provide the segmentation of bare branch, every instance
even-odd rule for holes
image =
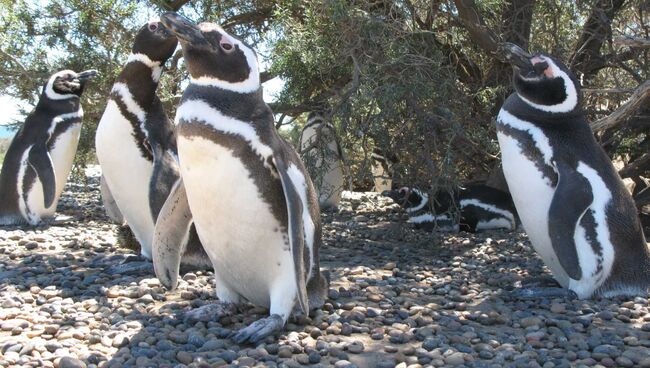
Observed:
[[[628,101],[611,114],[591,124],[592,131],[599,132],[600,130],[612,128],[624,122],[629,118],[642,106],[645,104],[650,96],[650,80],[647,80],[638,87],[630,97]]]
[[[467,30],[474,41],[484,50],[490,54],[493,54],[497,48],[498,39],[494,33],[485,23],[479,13],[476,4],[473,0],[454,0],[458,13],[461,22]]]
[[[645,49],[650,48],[650,38],[644,38],[629,36],[619,36],[614,39],[613,42],[615,45],[619,45],[626,46],[632,48],[640,48]]]
[[[645,153],[644,155],[632,162],[627,165],[619,171],[619,175],[623,178],[631,177],[634,176],[641,175],[650,168],[650,153]]]

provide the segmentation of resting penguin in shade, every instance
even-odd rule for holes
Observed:
[[[102,192],[109,216],[114,220],[125,220],[140,245],[142,256],[151,260],[151,245],[155,223],[161,208],[174,184],[180,179],[176,160],[176,147],[174,127],[164,111],[162,104],[156,93],[163,66],[167,59],[173,55],[177,45],[177,39],[156,19],[142,26],[136,35],[131,54],[113,86],[107,105],[96,132],[96,150],[106,187]],[[184,249],[183,262],[193,266],[210,267],[209,259],[203,250],[191,225],[187,230],[189,235],[184,238]]]
[[[560,61],[546,54],[529,54],[514,44],[502,44],[497,54],[514,67],[513,81],[515,92],[506,100],[497,118],[497,129],[505,177],[522,223],[534,247],[561,286],[575,293],[580,299],[598,295],[606,296],[644,294],[650,285],[650,255],[633,201],[608,157],[595,140],[581,106],[580,87],[575,77]],[[521,296],[553,296],[561,289],[522,290]]]
[[[314,182],[318,193],[321,208],[335,208],[339,205],[344,185],[344,181],[342,165],[342,152],[334,126],[324,118],[323,114],[311,112],[308,117],[307,123],[303,129],[300,138],[300,145],[302,152],[302,156]]]
[[[451,194],[445,191],[439,191],[431,205],[428,194],[416,188],[403,187],[399,189],[383,192],[382,196],[391,198],[409,213],[409,223],[413,223],[417,229],[422,229],[428,231],[467,231],[472,232],[497,229],[514,230],[517,225],[517,216],[509,194],[485,185],[475,184],[460,188]],[[452,217],[450,212],[455,208],[459,208],[460,218],[457,220]]]
[[[179,159],[183,186],[177,185],[162,209],[156,228],[154,243],[154,265],[157,276],[166,287],[173,288],[177,285],[179,241],[184,235],[182,231],[192,215],[199,236],[213,264],[218,303],[192,311],[187,317],[213,319],[232,311],[232,306],[245,300],[270,309],[270,317],[259,320],[237,332],[232,339],[238,342],[256,342],[282,329],[295,304],[305,313],[324,304],[329,284],[319,268],[319,249],[321,242],[321,224],[317,197],[312,183],[296,151],[280,137],[274,126],[273,113],[263,100],[256,53],[248,46],[213,23],[194,24],[175,13],[166,13],[161,18],[164,24],[178,36],[191,79],[176,113]]]
[[[37,224],[43,220],[53,216],[61,193],[66,183],[71,170],[79,139],[83,114],[80,99],[85,83],[98,74],[94,69],[79,73],[69,70],[64,70],[56,73],[49,78],[44,87],[38,103],[33,112],[29,114],[20,130],[15,135],[6,154],[0,175],[0,225]]]

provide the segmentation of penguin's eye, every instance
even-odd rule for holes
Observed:
[[[230,43],[226,41],[221,41],[220,43],[220,47],[227,53],[229,53],[233,51],[234,49],[233,45]]]
[[[157,30],[158,29],[158,25],[154,23],[152,23],[148,25],[148,29],[153,32]]]

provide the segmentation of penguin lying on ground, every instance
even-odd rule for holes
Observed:
[[[154,243],[154,263],[156,274],[165,287],[172,289],[177,285],[179,242],[192,216],[199,236],[213,264],[217,295],[219,302],[188,313],[186,318],[212,320],[232,311],[233,305],[247,300],[257,305],[270,308],[270,317],[264,318],[237,332],[232,339],[239,343],[249,341],[255,343],[282,329],[295,304],[305,313],[324,304],[329,284],[319,268],[319,249],[321,242],[321,224],[317,197],[312,183],[297,153],[275,130],[272,112],[263,100],[256,54],[251,48],[213,23],[194,24],[175,13],[164,13],[161,21],[179,38],[191,79],[176,113],[179,160],[183,185],[176,185],[159,216]]]
[[[342,165],[342,152],[334,126],[325,120],[322,114],[313,112],[309,114],[307,122],[301,133],[300,140],[301,154],[310,173],[317,190],[321,209],[326,208],[335,208],[339,205],[344,185],[344,181]]]
[[[405,187],[389,191],[384,191],[381,195],[391,198],[409,213],[409,223],[413,223],[417,229],[422,229],[428,231],[467,231],[472,232],[495,229],[513,230],[517,227],[516,212],[509,194],[485,185],[472,185],[458,189],[451,195],[444,190],[437,193],[431,207],[428,194],[418,189]],[[459,209],[459,219],[456,219],[452,212],[455,208]]]
[[[566,288],[582,299],[598,295],[605,296],[645,294],[650,284],[650,255],[633,201],[614,168],[611,161],[596,141],[582,110],[580,87],[575,77],[560,61],[546,54],[529,54],[514,44],[503,44],[497,53],[514,68],[513,84],[516,91],[505,102],[497,118],[497,129],[505,176],[520,218],[533,246],[563,289],[543,289],[520,292],[522,296],[544,296],[567,295]]]
[[[83,115],[80,99],[85,83],[97,74],[95,70],[90,70],[79,73],[69,70],[64,70],[56,73],[50,77],[43,88],[38,104],[26,119],[24,124],[14,137],[6,154],[0,175],[0,225],[36,224],[53,216],[61,193],[67,181],[77,148]]]
[[[140,28],[135,38],[131,54],[113,86],[107,106],[96,131],[96,151],[107,189],[103,193],[109,200],[111,195],[119,211],[111,207],[107,208],[118,220],[120,212],[139,243],[142,256],[151,260],[151,245],[155,223],[161,208],[173,186],[179,179],[178,167],[175,161],[176,149],[174,126],[165,113],[156,91],[164,63],[173,53],[177,45],[177,39],[158,21],[151,21]],[[183,264],[206,268],[210,266],[209,259],[203,250],[195,232],[188,229],[188,236],[184,238]],[[141,267],[152,267],[147,262]],[[136,268],[131,261],[128,267]]]

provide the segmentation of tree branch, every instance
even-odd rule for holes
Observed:
[[[612,128],[624,122],[634,114],[650,97],[650,80],[647,80],[636,89],[625,104],[624,104],[611,114],[591,124],[591,128],[595,132],[605,129]]]
[[[458,13],[461,22],[469,33],[474,42],[484,50],[490,54],[493,54],[497,49],[498,39],[492,30],[487,27],[479,13],[476,5],[473,0],[454,0]]]
[[[625,166],[624,168],[619,171],[619,175],[624,178],[641,175],[650,168],[650,153],[645,153],[643,156]]]
[[[627,46],[631,48],[640,48],[645,49],[650,48],[650,38],[644,38],[629,36],[619,36],[614,39],[613,42],[616,46],[617,45]]]

